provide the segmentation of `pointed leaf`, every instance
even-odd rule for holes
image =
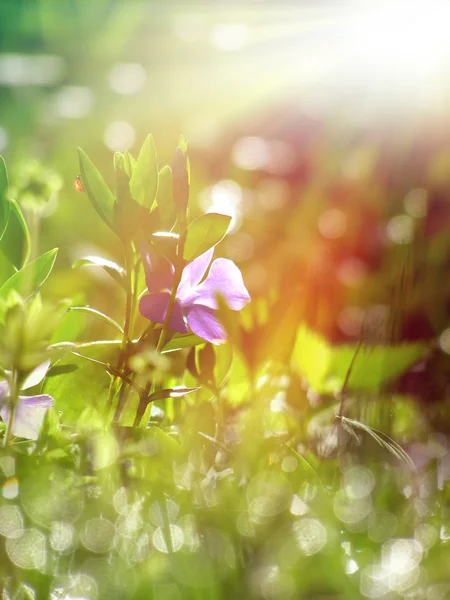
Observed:
[[[307,381],[311,388],[320,393],[335,393],[340,391],[346,381],[348,372],[356,351],[357,344],[332,345],[320,335],[303,325],[299,329],[293,356],[300,372]],[[427,345],[422,343],[404,343],[395,345],[362,345],[354,361],[347,383],[347,390],[376,391],[388,383],[394,380],[415,363],[426,355],[429,349]]]
[[[28,259],[30,252],[30,238],[28,228],[20,208],[15,200],[10,200],[10,209],[8,223],[0,242],[0,249],[4,255],[16,269],[21,269]]]
[[[163,347],[162,353],[171,352],[185,348],[189,348],[190,347],[205,343],[205,340],[194,334],[189,334],[187,335],[176,335]]]
[[[151,209],[157,193],[158,185],[158,168],[156,151],[153,140],[153,136],[149,135],[144,142],[130,180],[130,190],[132,198],[141,205],[149,209]]]
[[[116,329],[122,334],[124,333],[123,328],[113,319],[107,315],[95,309],[88,306],[73,306],[68,309],[71,311],[80,311],[88,313],[98,317]]]
[[[165,225],[172,226],[175,216],[176,208],[174,203],[173,192],[172,169],[168,166],[164,166],[159,173],[159,181],[156,201],[162,224]]]
[[[199,387],[185,388],[187,387],[178,387],[176,388],[166,389],[160,390],[154,393],[148,397],[147,401],[148,403],[163,399],[170,398],[179,398],[191,393],[200,389]]]
[[[47,360],[35,368],[26,378],[24,382],[21,387],[21,390],[26,390],[35,386],[42,382],[45,377],[50,366],[50,360]]]
[[[74,354],[68,354],[54,365],[50,370],[44,384],[43,392],[51,395],[55,401],[55,408],[62,412],[61,421],[66,424],[73,424],[77,423],[85,407],[94,407],[103,411],[107,399],[110,377],[101,363],[92,362]],[[85,356],[108,363],[116,363],[120,349],[120,343],[104,341],[78,347],[78,351]]]
[[[95,256],[87,256],[76,261],[72,266],[72,268],[78,268],[86,266],[89,267],[101,267],[126,290],[126,270],[116,263],[106,258]]]
[[[55,248],[39,257],[27,265],[7,280],[0,289],[0,300],[5,300],[11,291],[15,291],[25,298],[27,297],[43,284],[49,275],[54,265],[58,250],[59,249]]]
[[[231,216],[215,213],[207,213],[194,220],[188,227],[184,251],[184,260],[191,261],[219,243],[223,239],[227,232],[231,220]]]
[[[82,183],[88,195],[89,199],[97,212],[106,224],[111,228],[113,227],[114,208],[115,200],[114,196],[104,181],[101,175],[85,153],[79,148],[80,173]]]

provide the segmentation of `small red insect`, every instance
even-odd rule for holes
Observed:
[[[81,179],[79,174],[75,179],[73,184],[74,188],[77,192],[85,192],[85,190],[82,184]]]

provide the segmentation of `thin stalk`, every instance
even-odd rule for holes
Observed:
[[[124,333],[122,340],[121,351],[121,357],[119,362],[123,362],[123,352],[125,349],[129,340],[129,336],[131,325],[133,298],[132,257],[132,251],[130,247],[125,248],[126,279],[127,290],[126,299],[126,307],[124,329],[123,327]]]
[[[181,278],[184,266],[183,263],[183,255],[186,237],[186,233],[181,236],[177,249],[177,252],[174,276],[168,308],[161,333],[156,348],[157,353],[160,353],[166,344],[172,316],[176,299],[176,295]],[[141,397],[134,422],[134,426],[140,426],[144,417],[148,403],[148,398],[155,390],[155,380],[153,379],[150,386],[146,385],[146,392],[145,396]],[[185,222],[184,220],[181,227],[185,227]]]
[[[166,316],[160,336],[158,342],[156,350],[159,354],[164,347],[167,340],[168,334],[170,327],[170,323],[172,316],[176,298],[176,294],[181,277],[181,271],[177,275],[177,271],[175,271],[174,280]]]
[[[147,398],[152,394],[145,393],[145,390],[143,395],[142,393],[133,424],[133,427],[139,427],[146,411],[147,407],[149,403]]]
[[[140,394],[145,390],[137,384],[123,372],[118,370],[109,363],[106,363],[102,361],[80,354],[76,352],[72,352],[72,354],[78,357],[86,360],[103,366],[109,373],[114,375],[121,380],[126,383],[136,391]]]
[[[157,352],[160,353],[166,342],[176,298],[176,294],[180,280],[181,280],[182,270],[177,266],[175,270],[174,277],[169,304],[166,316],[156,349]],[[133,426],[140,426],[148,405],[148,397],[155,391],[155,382],[154,378],[150,385],[151,386],[146,385],[145,393],[140,399]],[[182,263],[180,260],[178,264]]]
[[[348,385],[353,368],[361,347],[362,345],[362,336],[359,341],[354,354],[351,361],[348,369],[346,375],[343,385],[340,392],[340,405],[338,419],[339,419],[338,438],[338,453],[340,454],[342,450],[342,437],[343,421],[344,403]]]
[[[137,311],[137,307],[139,291],[138,287],[139,283],[139,274],[140,270],[141,260],[139,259],[134,266],[133,272],[132,289],[132,299],[131,314],[130,318],[131,324],[130,326],[132,331],[134,325],[135,317]]]
[[[130,333],[132,330],[134,315],[133,307],[135,303],[136,290],[137,286],[135,274],[136,267],[133,268],[134,252],[132,245],[125,245],[124,251],[125,255],[126,281],[126,299],[125,320],[123,330],[123,335],[120,350],[119,358],[116,371],[121,374],[125,361],[125,352],[129,343]],[[117,391],[117,378],[121,375],[115,374],[110,383],[107,401],[107,407],[111,408],[113,404],[113,399]],[[125,405],[127,397],[122,392],[114,416],[114,421],[118,421]]]

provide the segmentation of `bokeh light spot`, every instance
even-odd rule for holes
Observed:
[[[413,241],[414,233],[414,219],[409,215],[398,215],[390,219],[386,227],[386,233],[389,240],[395,244],[408,244]]]
[[[114,524],[108,520],[101,518],[93,518],[85,523],[80,533],[80,539],[84,546],[93,552],[98,553],[108,552],[112,548],[114,541],[115,529]]]
[[[325,546],[327,539],[327,531],[325,527],[318,519],[311,518],[303,518],[295,523],[293,526],[293,533],[297,544],[302,553],[306,555],[313,555],[320,551]]]
[[[104,135],[104,143],[112,151],[124,152],[130,149],[133,145],[135,141],[135,133],[133,127],[128,123],[124,121],[117,121],[109,124],[106,129]]]
[[[24,522],[22,514],[18,506],[8,504],[0,507],[0,534],[6,537],[11,538],[19,537],[22,535],[24,527]]]
[[[406,211],[411,217],[418,218],[422,218],[426,216],[428,207],[428,192],[424,189],[419,188],[409,191],[406,195],[404,201],[404,206]]]
[[[214,46],[224,51],[235,51],[241,49],[247,43],[248,35],[248,31],[246,25],[242,23],[221,23],[212,28],[211,35],[211,40]]]
[[[76,534],[75,529],[71,524],[60,521],[56,521],[51,524],[50,544],[53,549],[58,552],[63,553],[71,549],[74,543]]]
[[[55,99],[56,112],[62,117],[70,119],[81,119],[88,115],[92,109],[94,100],[92,91],[89,88],[76,86],[65,86],[57,92]]]
[[[137,63],[117,63],[112,68],[109,75],[109,84],[112,90],[121,95],[131,95],[137,93],[144,86],[147,76],[146,71],[142,65]]]
[[[375,478],[372,472],[368,468],[361,466],[354,466],[344,472],[343,479],[343,490],[348,498],[357,500],[368,496],[372,491],[375,485]]]
[[[153,534],[153,545],[158,551],[166,554],[180,550],[184,542],[184,537],[183,530],[178,525],[171,524],[167,527],[158,527]]]
[[[46,559],[46,538],[44,534],[36,529],[31,528],[23,530],[22,536],[6,539],[6,551],[11,561],[22,569],[39,569],[44,566]]]
[[[347,226],[347,217],[341,210],[332,208],[324,211],[320,216],[318,222],[318,229],[322,236],[329,239],[336,239],[340,237],[345,233]]]
[[[244,170],[261,170],[266,167],[270,160],[270,146],[268,142],[261,137],[253,136],[248,136],[238,139],[235,143],[232,149],[232,158],[235,165]]]
[[[19,480],[15,477],[11,477],[6,480],[3,485],[1,492],[3,496],[8,499],[13,499],[17,497],[19,493]]]
[[[450,354],[450,328],[448,328],[443,331],[439,337],[439,345],[442,351],[446,353],[446,354]]]

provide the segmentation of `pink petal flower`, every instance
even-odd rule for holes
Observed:
[[[152,321],[163,324],[166,317],[170,299],[170,292],[159,292],[145,295],[141,298],[139,306],[140,311],[143,316]],[[181,304],[177,299],[175,301],[170,323],[170,327],[175,331],[182,333],[187,333],[188,329],[182,311]]]
[[[241,272],[237,266],[229,259],[218,258],[213,263],[207,278],[204,282],[196,287],[194,303],[203,305],[213,309],[217,309],[217,302],[216,295],[219,293],[223,296],[230,308],[234,310],[241,310],[250,300],[250,296],[244,284]]]
[[[215,316],[213,310],[205,306],[192,304],[190,307],[186,308],[186,313],[188,324],[193,332],[200,337],[216,345],[223,343],[227,339],[227,335],[223,327]]]
[[[173,282],[174,267],[166,258],[160,255],[147,243],[143,243],[141,251],[146,280],[146,284],[150,292],[157,292],[163,289],[167,289],[171,290]]]
[[[19,397],[15,418],[12,429],[13,435],[19,437],[31,440],[37,440],[48,408],[54,406],[54,401],[51,396],[44,394],[29,397],[23,396]],[[8,424],[10,416],[10,407],[5,403],[0,410],[0,414],[4,422]]]
[[[177,292],[177,297],[183,303],[189,302],[196,293],[196,289],[200,282],[203,278],[211,262],[214,250],[214,248],[212,248],[185,266]]]

